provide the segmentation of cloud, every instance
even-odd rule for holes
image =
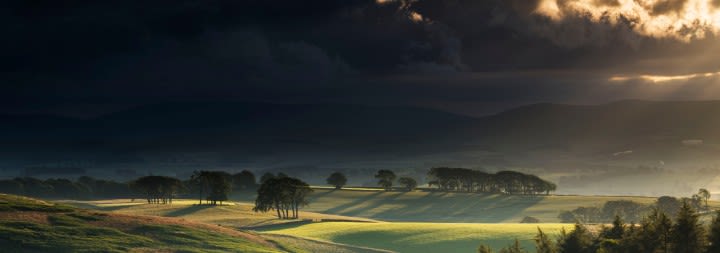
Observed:
[[[664,0],[654,1],[618,0],[614,1],[564,0],[542,0],[534,13],[539,16],[547,18],[550,22],[535,21],[534,26],[554,26],[540,31],[544,32],[548,30],[563,31],[556,40],[559,44],[571,40],[576,40],[580,35],[588,38],[584,43],[588,43],[592,37],[604,36],[596,34],[612,34],[618,31],[631,31],[641,36],[652,38],[662,38],[673,39],[686,42],[715,35],[720,31],[720,12],[715,8],[711,8],[714,2],[707,0]],[[577,28],[569,25],[568,23],[577,24]],[[577,45],[571,42],[564,45]]]
[[[643,75],[623,76],[621,75],[617,76],[613,76],[608,79],[611,82],[616,82],[641,81],[645,81],[655,83],[663,83],[685,81],[685,82],[701,78],[714,78],[720,76],[720,72],[708,72],[706,73],[697,73],[678,75]]]
[[[720,49],[716,36],[720,10],[717,0],[488,0],[407,0],[231,1],[227,0],[182,2],[162,0],[140,4],[130,1],[54,4],[49,2],[17,2],[0,9],[0,27],[2,34],[13,34],[8,39],[0,40],[1,65],[5,71],[0,80],[7,85],[0,87],[0,102],[14,100],[25,103],[72,98],[100,101],[108,97],[123,97],[133,101],[160,99],[168,97],[197,97],[283,101],[318,101],[368,103],[425,103],[454,105],[489,104],[506,106],[541,101],[573,102],[635,98],[707,96],[696,90],[712,90],[719,84],[703,74],[720,71],[720,61],[716,59]],[[683,95],[670,95],[671,87]]]
[[[658,1],[652,5],[651,13],[660,15],[669,13],[673,12],[677,13],[681,12],[684,8],[688,0],[661,0],[659,1]]]

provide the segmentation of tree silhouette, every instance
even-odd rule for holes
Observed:
[[[608,230],[603,233],[604,238],[615,239],[622,239],[625,233],[625,224],[622,219],[618,216],[614,216],[616,217],[612,223],[612,227]]]
[[[658,211],[662,212],[668,215],[668,216],[675,217],[680,209],[682,204],[677,198],[669,196],[662,196],[657,199],[656,204],[656,205],[659,210]]]
[[[327,184],[333,185],[336,189],[340,189],[347,183],[347,179],[345,175],[343,173],[337,172],[333,172],[326,180]]]
[[[566,232],[564,228],[561,231],[560,237],[558,240],[558,253],[590,253],[595,252],[591,249],[592,243],[592,236],[582,224],[576,223],[574,230],[569,233]]]
[[[182,188],[182,182],[175,178],[163,176],[146,176],[137,179],[132,184],[134,189],[138,190],[146,196],[148,203],[155,204],[171,204],[174,197]]]
[[[226,172],[218,171],[195,171],[189,180],[192,190],[198,193],[199,203],[201,205],[204,198],[208,204],[216,205],[219,201],[222,205],[222,201],[228,200],[228,196],[232,190],[232,176]]]
[[[514,243],[500,250],[499,253],[527,253],[527,251],[523,249],[520,245],[518,240],[516,238],[514,242]]]
[[[702,188],[698,190],[698,195],[704,199],[705,203],[705,208],[709,210],[708,201],[711,196],[710,192],[707,189],[703,188]]]
[[[417,183],[415,179],[408,177],[401,177],[398,179],[398,183],[404,187],[407,191],[412,191],[417,187]]]
[[[274,174],[270,172],[267,172],[265,173],[261,176],[260,181],[261,184],[268,180],[269,179],[277,177]]]
[[[720,252],[720,211],[716,211],[715,216],[711,223],[709,231],[708,240],[709,245],[705,252],[708,253],[713,253]]]
[[[536,250],[537,253],[554,253],[556,252],[556,248],[554,244],[547,235],[538,227],[538,232],[534,239],[535,240]]]
[[[378,185],[382,187],[387,191],[393,190],[392,189],[393,181],[395,180],[396,176],[394,172],[390,170],[379,170],[375,176],[374,177],[379,180]]]
[[[308,204],[307,195],[312,192],[308,184],[296,178],[284,177],[276,177],[265,180],[258,189],[257,196],[253,210],[256,212],[266,212],[275,210],[279,219],[299,218],[299,208]]]
[[[493,252],[492,248],[486,245],[482,244],[478,246],[477,252],[480,253],[493,253]]]
[[[671,243],[672,252],[677,253],[699,253],[703,252],[705,243],[705,232],[699,221],[699,216],[688,203],[684,202],[681,207],[678,213],[675,224],[672,228],[672,236]]]
[[[481,192],[489,192],[511,194],[516,194],[533,195],[544,194],[548,195],[557,189],[557,185],[551,182],[546,181],[535,175],[521,173],[514,171],[502,171],[492,174],[482,171],[463,168],[436,167],[430,169],[427,174],[429,186],[437,186],[439,190],[446,191]]]
[[[239,173],[235,174],[232,176],[234,188],[238,190],[256,189],[257,185],[256,178],[254,174],[248,170],[244,170]]]

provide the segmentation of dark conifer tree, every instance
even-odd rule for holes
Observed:
[[[683,202],[677,216],[675,225],[672,227],[671,248],[673,253],[699,253],[704,251],[705,241],[705,232],[699,221],[699,216],[691,206],[687,202]]]
[[[705,252],[708,253],[713,253],[720,252],[720,211],[716,211],[716,215],[711,223],[708,238],[708,243],[709,245]]]

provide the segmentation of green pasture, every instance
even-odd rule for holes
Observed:
[[[534,250],[533,238],[537,233],[538,226],[545,232],[553,236],[557,236],[562,228],[572,230],[572,224],[482,224],[460,223],[432,223],[398,222],[376,223],[340,222],[324,222],[302,225],[283,225],[273,226],[259,230],[265,233],[286,235],[324,240],[331,242],[403,252],[475,252],[480,243],[486,244],[496,249],[509,245],[517,238],[525,249]]]
[[[432,192],[421,191],[409,192],[389,192],[379,191],[316,189],[309,199],[310,205],[304,208],[305,211],[347,216],[367,218],[385,221],[429,222],[500,223],[518,223],[526,216],[534,216],[544,223],[555,223],[560,222],[558,216],[560,212],[574,209],[581,206],[601,206],[606,202],[612,200],[629,200],[649,204],[654,202],[656,198],[646,197],[591,196],[518,196],[491,194]]]

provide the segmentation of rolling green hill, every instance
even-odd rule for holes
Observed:
[[[102,207],[106,211],[98,211],[79,208],[70,205],[53,203],[14,195],[0,194],[0,252],[291,252],[304,253],[308,252],[369,253],[381,253],[386,251],[277,234],[260,234],[242,231],[202,221],[215,221],[237,217],[246,206],[241,204],[233,213],[232,206],[219,207],[209,213],[190,214],[203,208],[181,203],[174,208],[166,205],[150,205],[117,200],[86,202],[86,206]],[[108,212],[123,207],[134,207],[124,213]],[[156,215],[162,213],[180,216],[188,215],[186,218],[164,217]],[[67,201],[76,205],[84,203],[77,201]],[[254,220],[271,220],[267,217]],[[337,216],[321,216],[324,218]]]
[[[252,204],[247,203],[251,196],[241,202],[229,202],[222,206],[197,206],[195,200],[177,200],[171,205],[155,205],[124,199],[93,201],[62,201],[66,204],[110,212],[114,215],[132,215],[155,216],[159,219],[180,219],[190,222],[194,222],[255,230],[260,238],[273,242],[275,246],[287,251],[308,252],[388,252],[383,250],[402,252],[439,252],[443,250],[450,252],[473,252],[481,242],[497,249],[509,245],[516,237],[526,249],[534,249],[532,238],[536,235],[538,226],[551,235],[557,235],[562,228],[572,229],[572,224],[560,224],[557,217],[560,212],[574,209],[580,206],[600,206],[611,200],[630,200],[647,204],[653,203],[656,199],[652,197],[586,196],[514,196],[491,194],[430,192],[386,192],[368,188],[358,188],[347,190],[335,190],[318,187],[310,197],[310,205],[302,209],[301,218],[305,221],[279,220],[271,213],[256,213],[252,211]],[[541,224],[518,224],[526,215],[540,218]],[[710,201],[710,207],[720,207],[717,202]]]
[[[55,204],[34,199],[11,195],[0,194],[0,247],[6,252],[156,252],[163,251],[174,252],[178,251],[187,252],[282,252],[281,247],[256,235],[220,227],[178,219],[147,216],[139,216],[116,214],[84,210],[60,204]]]
[[[459,223],[406,223],[402,222],[374,223],[340,222],[326,222],[303,225],[295,225],[291,224],[275,226],[260,230],[271,234],[279,234],[319,239],[346,244],[376,248],[381,248],[401,252],[475,252],[477,247],[481,242],[496,249],[507,246],[517,238],[526,249],[534,249],[534,243],[532,239],[537,232],[538,226],[551,236],[557,235],[563,227],[570,231],[573,225],[567,224],[481,224]]]
[[[526,216],[534,216],[544,223],[555,223],[560,222],[558,216],[560,212],[574,209],[580,206],[600,206],[610,200],[630,200],[642,203],[653,203],[656,198],[646,197],[590,196],[515,196],[491,194],[461,193],[431,192],[392,192],[357,190],[342,190],[316,189],[310,199],[310,205],[303,210],[307,211],[339,215],[359,217],[388,221],[429,222],[459,222],[482,223],[518,223]]]
[[[259,213],[252,211],[253,204],[237,202],[227,202],[223,205],[216,206],[202,205],[197,205],[197,200],[174,200],[172,205],[165,205],[147,204],[141,200],[131,201],[128,199],[113,199],[111,200],[87,201],[70,201],[72,200],[59,201],[61,203],[84,208],[105,211],[109,211],[113,213],[133,215],[142,215],[180,218],[197,222],[213,224],[218,224],[226,227],[241,228],[251,228],[289,222],[296,222],[296,220],[278,220],[274,213]],[[325,219],[355,221],[366,222],[378,222],[373,220],[369,219],[301,211],[300,215],[301,219],[320,220]]]

